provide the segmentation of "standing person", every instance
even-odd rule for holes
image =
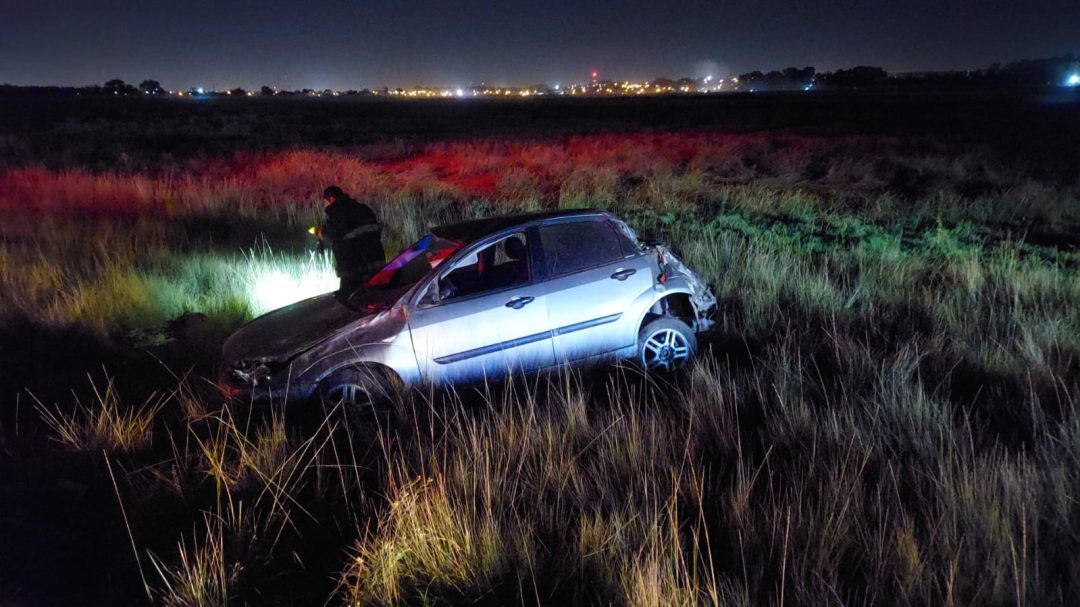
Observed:
[[[385,256],[381,241],[381,229],[376,216],[370,207],[349,197],[338,186],[330,186],[323,192],[326,218],[324,224],[315,230],[322,245],[330,247],[335,259],[335,268],[340,280],[340,291],[347,295],[363,285],[364,280],[382,267],[385,262]]]

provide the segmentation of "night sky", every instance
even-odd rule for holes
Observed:
[[[459,86],[484,82],[498,85],[585,82],[591,69],[617,79],[651,79],[658,76],[723,76],[750,70],[812,65],[821,71],[860,64],[880,65],[890,71],[967,69],[1022,59],[1080,52],[1080,0],[865,0],[807,1],[787,0],[697,1],[528,1],[456,2],[435,0],[173,1],[0,0],[0,83],[79,85],[101,83],[115,76],[133,83],[153,77],[169,88],[241,86],[254,89],[263,83],[284,88],[353,88],[415,85]]]

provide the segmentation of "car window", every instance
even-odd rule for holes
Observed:
[[[623,257],[623,248],[613,228],[606,221],[579,221],[541,226],[539,231],[544,254],[546,269],[549,276],[559,275],[616,261]]]
[[[528,283],[530,279],[530,260],[527,234],[519,231],[477,251],[456,263],[454,267],[439,279],[439,300],[445,301],[504,289]]]

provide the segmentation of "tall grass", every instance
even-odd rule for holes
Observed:
[[[226,327],[304,298],[336,290],[338,283],[329,254],[304,251],[274,251],[264,240],[245,247],[223,252],[206,251],[183,254],[166,241],[113,249],[110,242],[102,242],[102,251],[80,249],[84,257],[69,263],[42,249],[61,250],[64,235],[44,235],[45,242],[31,248],[14,245],[0,255],[0,317],[10,319],[30,319],[58,326],[74,326],[103,335],[158,331],[165,321],[187,313],[202,313]],[[151,234],[131,235],[137,240]]]
[[[919,374],[926,351],[912,346],[868,364],[847,364],[835,371],[844,390],[823,391],[822,376],[793,331],[782,338],[770,358],[745,365],[702,362],[676,385],[647,382],[631,369],[590,380],[574,376],[487,389],[478,396],[412,393],[396,404],[396,422],[378,432],[366,457],[337,409],[306,430],[289,430],[277,414],[246,423],[235,405],[208,416],[191,407],[170,442],[191,448],[153,466],[129,465],[121,485],[173,496],[174,486],[153,472],[164,466],[193,466],[197,477],[177,497],[204,511],[188,529],[177,529],[179,545],[151,547],[155,599],[172,604],[220,604],[263,597],[283,569],[327,562],[305,539],[315,528],[330,531],[342,543],[339,567],[314,573],[339,579],[334,598],[349,604],[475,603],[702,604],[1069,604],[1078,594],[1073,575],[1080,536],[1073,523],[1072,500],[1080,483],[1075,378],[1061,382],[1069,394],[1056,422],[1045,422],[1021,447],[994,438],[981,419]],[[159,524],[152,515],[132,508],[136,539]]]
[[[34,398],[40,416],[51,431],[54,439],[70,449],[86,451],[132,451],[148,445],[153,437],[151,432],[156,414],[169,402],[174,395],[152,396],[142,404],[131,406],[122,401],[110,377],[103,388],[90,381],[93,398],[91,403],[84,403],[76,399],[73,409],[65,409],[55,405],[51,407]]]
[[[1070,228],[1080,222],[1080,196],[1075,188],[1038,182],[1030,166],[1006,164],[985,150],[953,150],[935,144],[921,147],[885,138],[819,138],[748,135],[661,133],[573,137],[551,142],[492,141],[432,144],[387,155],[379,147],[350,154],[312,150],[189,161],[183,169],[161,174],[93,173],[79,169],[12,168],[0,175],[0,206],[15,214],[0,234],[0,311],[55,323],[72,322],[104,333],[146,328],[187,311],[206,312],[228,324],[289,301],[279,293],[312,294],[334,286],[325,259],[311,260],[305,228],[319,220],[318,194],[326,184],[337,183],[375,208],[387,226],[383,239],[389,251],[401,250],[433,224],[492,214],[554,207],[603,206],[625,214],[641,227],[667,232],[677,246],[696,247],[733,235],[769,250],[757,264],[779,255],[800,261],[806,254],[863,255],[863,269],[875,272],[884,264],[914,268],[930,280],[985,281],[983,262],[987,257],[1035,256],[1072,265],[1076,257],[1026,241],[1025,234],[1035,231],[1035,241],[1071,243]],[[694,254],[695,262],[726,270],[729,258]],[[816,280],[823,295],[831,291],[832,270],[824,267]],[[73,213],[101,217],[86,227],[63,219]],[[768,284],[753,286],[764,302],[776,294]]]
[[[154,600],[161,604],[178,607],[227,605],[232,597],[237,580],[243,571],[240,563],[227,560],[221,521],[208,517],[205,526],[205,538],[193,540],[190,546],[184,539],[179,542],[177,563],[167,563],[161,559],[152,557],[151,563],[160,577],[162,586]]]
[[[598,205],[608,207],[628,206],[659,210],[683,208],[702,203],[720,203],[745,213],[799,209],[818,211],[853,211],[872,219],[919,218],[1003,222],[1025,227],[1061,228],[1078,219],[1076,184],[1045,183],[1038,167],[1000,157],[988,148],[947,146],[931,141],[914,142],[882,137],[813,137],[766,134],[738,135],[706,132],[574,136],[553,141],[518,142],[506,139],[435,143],[387,152],[384,146],[372,146],[347,153],[308,149],[260,155],[240,152],[231,158],[195,159],[160,173],[94,172],[77,166],[54,170],[32,166],[10,168],[0,175],[0,205],[9,211],[170,217],[223,211],[256,217],[270,210],[287,213],[291,220],[305,222],[313,215],[307,202],[317,200],[326,184],[335,183],[393,217],[396,207],[411,200],[435,203],[450,201],[493,203],[504,208]]]
[[[408,393],[396,404],[393,425],[375,429],[309,403],[287,403],[301,421],[218,400],[188,383],[143,406],[128,407],[110,386],[88,405],[39,407],[49,434],[77,453],[108,449],[120,458],[119,492],[129,507],[138,554],[150,553],[155,600],[172,604],[326,600],[351,604],[792,604],[999,605],[1076,603],[1080,534],[1075,515],[1080,449],[1080,258],[1072,240],[1080,209],[1075,185],[1043,183],[1029,166],[1006,164],[984,150],[866,138],[643,134],[522,143],[507,140],[337,152],[311,151],[195,161],[166,176],[18,168],[0,176],[0,205],[19,210],[0,230],[0,319],[83,328],[130,345],[171,338],[163,324],[186,312],[206,313],[221,333],[269,308],[334,286],[328,258],[311,256],[304,232],[320,211],[305,201],[333,182],[372,204],[386,223],[385,241],[391,254],[436,223],[538,208],[603,206],[621,214],[643,233],[665,239],[712,284],[721,302],[702,362],[673,384],[652,382],[631,371],[516,382],[475,393]],[[136,506],[147,504],[180,511],[170,528]],[[108,213],[76,224],[65,212]]]

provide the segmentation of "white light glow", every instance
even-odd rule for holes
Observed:
[[[307,262],[297,263],[281,258],[263,259],[249,258],[252,274],[251,278],[250,303],[253,313],[257,315],[312,297],[337,290],[339,286],[339,280],[333,268],[332,262],[327,254],[318,255],[312,254]]]
[[[1067,86],[1073,87],[1080,86],[1080,74],[1073,74],[1068,77],[1066,82]]]

